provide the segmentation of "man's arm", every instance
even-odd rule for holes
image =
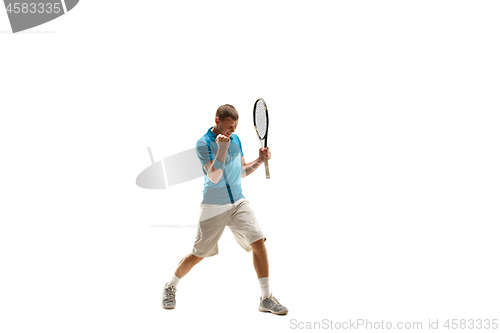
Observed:
[[[220,162],[224,163],[226,158],[227,150],[229,146],[230,140],[229,138],[222,135],[219,135],[216,140],[217,144],[218,144],[219,148],[216,155],[216,159]],[[223,169],[218,169],[213,166],[215,160],[211,160],[213,161],[208,162],[203,166],[206,172],[208,177],[213,183],[217,183],[223,175]]]
[[[249,175],[255,171],[264,161],[264,158],[270,159],[271,157],[269,147],[265,147],[267,148],[260,148],[259,151],[259,157],[254,161],[245,164],[245,160],[243,155],[241,158],[242,170],[241,177],[243,178]]]
[[[254,161],[247,163],[245,163],[245,159],[243,155],[241,158],[242,169],[241,176],[243,178],[249,175],[255,171],[263,162],[264,161],[259,158],[261,157],[258,158]]]

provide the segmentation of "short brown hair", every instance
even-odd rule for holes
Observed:
[[[222,122],[225,118],[229,117],[235,121],[237,121],[239,116],[237,111],[236,110],[232,105],[227,104],[223,105],[222,105],[217,109],[216,116]]]

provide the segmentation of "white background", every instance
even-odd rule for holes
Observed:
[[[289,331],[291,319],[303,322],[327,320],[418,321],[457,319],[499,319],[499,171],[500,5],[494,1],[251,1],[83,1],[65,16],[22,33],[12,35],[6,12],[0,11],[1,264],[0,303],[2,332],[170,332],[182,330],[234,332]],[[191,148],[212,124],[217,107],[228,102],[240,111],[239,134],[247,161],[255,159],[260,145],[252,127],[251,111],[255,99],[265,97],[270,113],[271,179],[266,181],[263,168],[243,180],[243,193],[249,200],[268,239],[271,290],[290,310],[286,317],[257,312],[260,290],[250,255],[240,248],[227,229],[219,244],[220,255],[203,261],[180,282],[175,311],[161,309],[161,287],[171,278],[180,259],[191,251],[196,229],[154,227],[196,223],[202,188],[202,178],[165,190],[146,190],[135,186],[136,176],[151,163],[146,147],[151,147],[156,160]]]

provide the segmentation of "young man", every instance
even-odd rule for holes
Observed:
[[[248,252],[253,250],[253,262],[262,291],[262,295],[260,299],[259,311],[268,312],[275,314],[286,314],[289,310],[279,302],[269,291],[269,267],[266,248],[264,243],[266,239],[247,200],[243,196],[241,188],[241,178],[249,175],[257,169],[263,162],[265,158],[270,159],[271,153],[268,147],[259,149],[259,157],[254,161],[246,163],[239,138],[234,133],[238,124],[238,113],[233,106],[227,104],[219,107],[216,113],[215,123],[197,143],[196,150],[205,174],[203,197],[198,225],[197,235],[192,252],[181,260],[171,281],[166,284],[163,290],[162,307],[166,309],[173,309],[176,305],[175,296],[176,288],[179,282],[192,268],[204,258],[218,254],[217,244],[226,226],[229,227],[238,243]]]

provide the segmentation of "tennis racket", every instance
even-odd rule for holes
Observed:
[[[268,110],[265,101],[261,98],[256,101],[254,105],[253,114],[254,126],[258,137],[261,143],[262,148],[267,148],[268,131],[269,123]],[[269,179],[270,177],[269,168],[267,159],[264,159],[266,175],[266,178]]]

